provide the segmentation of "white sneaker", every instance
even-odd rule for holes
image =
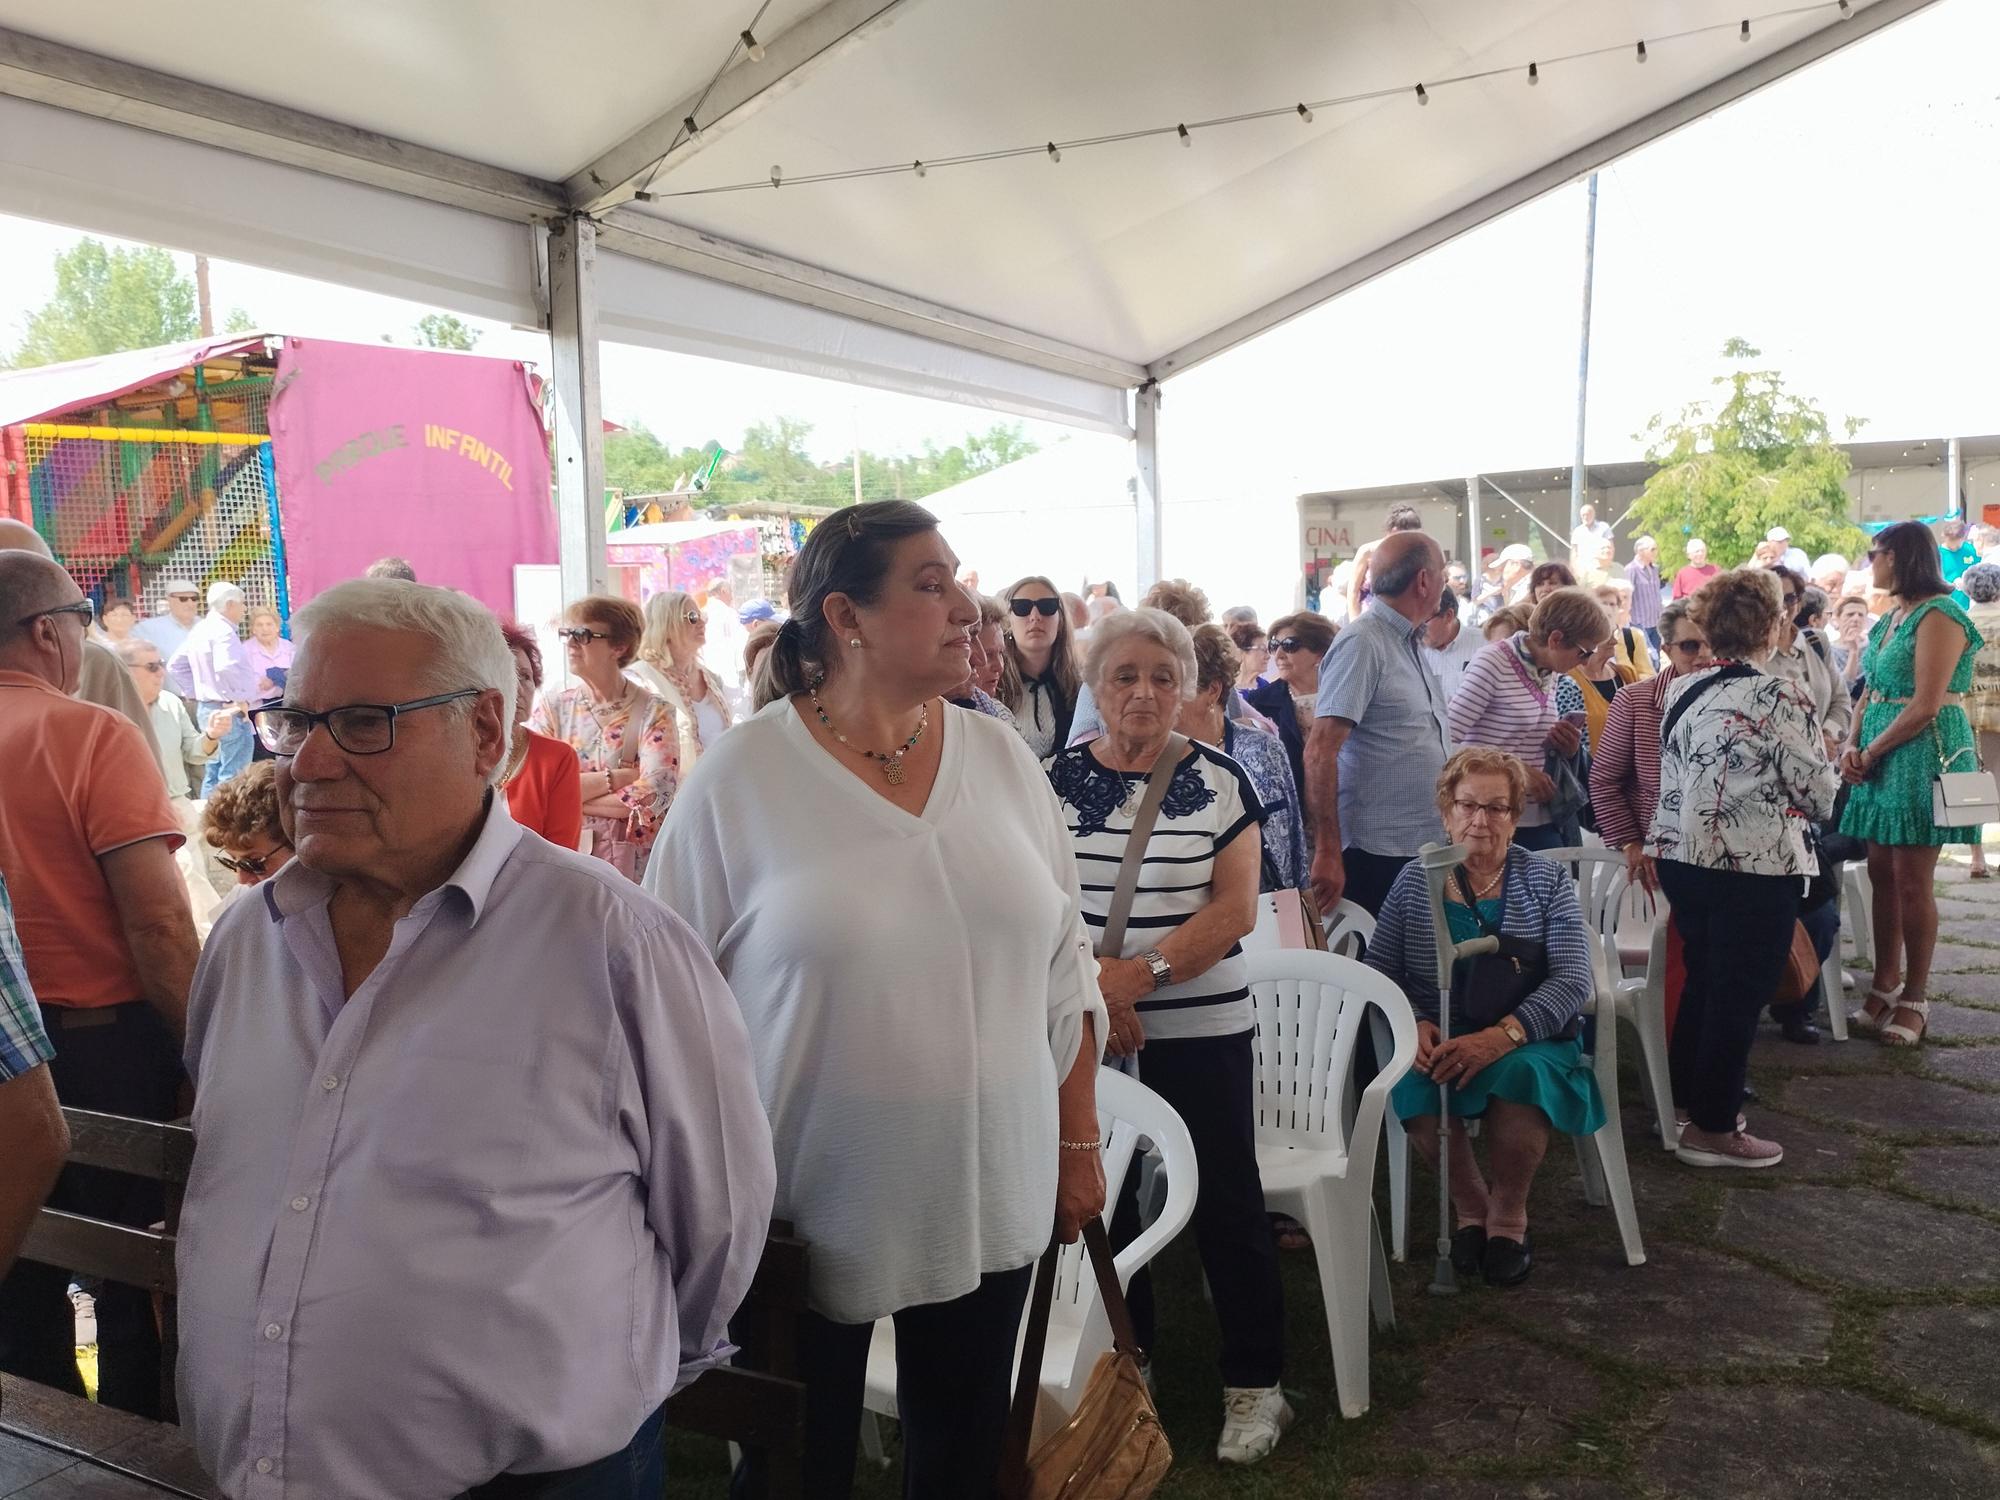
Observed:
[[[1224,1388],[1225,1421],[1217,1448],[1217,1459],[1222,1462],[1248,1465],[1260,1461],[1271,1453],[1282,1435],[1292,1423],[1295,1415],[1279,1386],[1264,1388]]]

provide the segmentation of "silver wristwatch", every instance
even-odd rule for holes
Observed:
[[[1158,948],[1146,950],[1140,957],[1150,970],[1155,991],[1168,986],[1172,983],[1173,975],[1172,966]]]

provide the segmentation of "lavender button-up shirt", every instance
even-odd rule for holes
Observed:
[[[178,1243],[181,1413],[202,1463],[231,1497],[448,1497],[499,1475],[576,1467],[617,1450],[668,1395],[727,1353],[726,1324],[747,1290],[765,1241],[776,1173],[741,1013],[703,946],[678,917],[605,865],[524,833],[494,797],[474,847],[453,875],[396,924],[387,954],[348,997],[328,913],[333,881],[295,861],[217,923],[193,981],[186,1060],[197,1089],[195,1156]]]
[[[259,702],[256,686],[260,675],[233,623],[218,610],[212,610],[190,630],[178,650],[169,659],[166,680],[174,692],[202,703]]]

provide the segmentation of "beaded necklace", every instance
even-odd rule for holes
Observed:
[[[921,739],[928,724],[928,703],[922,705],[916,730],[904,744],[891,752],[881,752],[856,746],[843,735],[831,721],[817,695],[816,688],[809,688],[808,693],[821,723],[836,740],[850,750],[881,763],[884,775],[889,784],[899,786],[907,780],[902,759]]]

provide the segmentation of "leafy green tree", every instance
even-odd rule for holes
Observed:
[[[171,253],[157,247],[111,248],[91,237],[55,256],[56,289],[50,301],[26,319],[23,339],[11,358],[16,367],[30,367],[189,340],[200,335],[196,293],[192,279],[182,274]]]
[[[642,423],[633,423],[620,431],[607,433],[604,440],[606,483],[628,495],[669,493],[701,470],[717,445],[712,442],[700,448],[673,450]]]
[[[468,352],[473,350],[483,335],[481,331],[474,329],[455,316],[445,313],[432,313],[420,318],[413,327],[418,345],[426,348]]]
[[[1788,391],[1778,371],[1748,367],[1762,352],[1734,337],[1724,346],[1722,357],[1741,366],[1713,379],[1726,394],[1720,402],[1695,402],[1674,416],[1656,415],[1640,438],[1657,469],[1631,513],[1631,529],[1658,537],[1664,573],[1680,567],[1688,539],[1705,539],[1711,560],[1727,567],[1747,562],[1772,526],[1784,525],[1796,546],[1812,556],[1833,551],[1851,555],[1865,539],[1849,517],[1850,502],[1843,485],[1850,468],[1847,455],[1836,445],[1824,413],[1810,399]],[[1845,436],[1852,438],[1862,422],[1850,418]]]
[[[230,334],[243,333],[256,330],[259,326],[254,317],[243,307],[232,307],[225,319],[222,332]]]

